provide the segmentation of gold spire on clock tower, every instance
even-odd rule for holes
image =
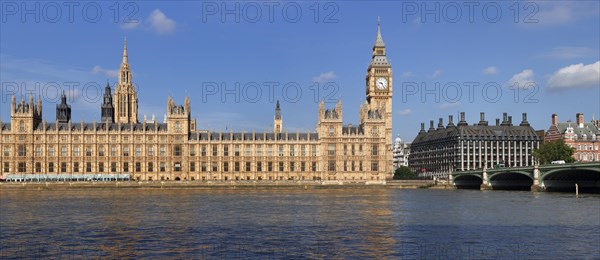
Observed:
[[[122,62],[119,74],[119,79],[118,84],[115,89],[113,101],[114,103],[114,114],[115,123],[138,123],[138,103],[137,94],[132,82],[131,71],[128,61],[128,57],[126,40],[125,38],[123,53]]]

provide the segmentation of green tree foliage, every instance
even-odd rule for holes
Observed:
[[[416,178],[417,176],[416,174],[411,171],[408,167],[404,166],[400,166],[399,168],[395,170],[393,178],[394,180],[403,179],[407,179]]]
[[[538,160],[540,164],[548,164],[552,162],[552,161],[563,160],[568,163],[574,162],[574,158],[572,156],[575,150],[569,146],[565,144],[563,140],[555,140],[557,141],[545,142],[541,143],[540,147],[533,151],[532,155]]]

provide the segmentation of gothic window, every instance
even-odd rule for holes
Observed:
[[[174,146],[173,155],[176,156],[181,156],[182,148],[181,150],[181,145],[176,145]]]
[[[25,156],[26,156],[26,149],[25,145],[19,145],[17,149],[18,151],[18,156],[22,157]]]
[[[24,132],[25,130],[25,125],[23,121],[19,121],[19,130],[20,132]]]
[[[329,160],[328,163],[328,171],[335,171],[335,161],[333,160]]]
[[[372,164],[371,170],[374,171],[379,171],[378,167],[378,163],[377,161],[373,161]]]
[[[181,132],[181,122],[177,121],[175,124],[175,128],[176,132]]]

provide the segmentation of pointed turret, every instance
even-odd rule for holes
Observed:
[[[385,44],[381,35],[380,20],[378,17],[378,27],[376,39],[373,48],[371,66],[380,66],[378,67],[385,66],[390,66],[389,62],[387,60],[385,46]]]
[[[64,91],[62,92],[60,104],[57,105],[56,110],[56,119],[57,123],[67,123],[71,121],[71,109],[70,105],[67,104],[67,99],[65,94]]]
[[[108,80],[105,89],[103,98],[103,102],[101,106],[101,122],[108,123],[113,123],[114,121],[114,109],[112,97],[111,92],[111,88],[108,82]]]
[[[126,40],[124,42],[122,63],[119,74],[119,80],[114,92],[114,121],[124,123],[138,123],[138,103],[137,94],[132,82],[132,75],[128,60]]]
[[[274,122],[274,133],[281,133],[282,129],[282,121],[280,105],[279,100],[277,100],[275,111]]]
[[[122,64],[128,64],[127,46],[126,38],[124,40],[124,47],[123,51]]]
[[[378,17],[378,29],[376,39],[374,46],[377,47],[385,47],[385,44],[381,35],[380,24],[380,17]]]

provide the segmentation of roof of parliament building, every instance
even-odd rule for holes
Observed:
[[[454,138],[457,137],[468,139],[501,140],[513,139],[517,140],[522,139],[539,140],[540,138],[533,128],[528,124],[526,113],[523,113],[523,121],[518,125],[513,125],[512,118],[505,113],[503,115],[503,120],[496,119],[496,125],[489,125],[485,118],[484,112],[480,114],[480,120],[477,124],[469,125],[464,118],[464,112],[461,112],[461,117],[459,122],[455,125],[452,120],[452,116],[449,116],[449,121],[447,126],[443,126],[443,120],[440,118],[436,129],[434,126],[434,122],[430,120],[430,126],[427,131],[423,122],[421,125],[421,130],[413,142],[415,144]]]

